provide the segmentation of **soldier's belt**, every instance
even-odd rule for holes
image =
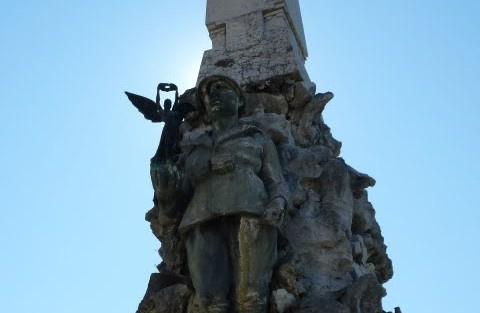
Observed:
[[[221,174],[221,175],[233,172],[234,168],[235,168],[234,159],[234,155],[230,154],[216,154],[218,155],[213,155],[211,158],[211,167],[213,172],[217,174]]]

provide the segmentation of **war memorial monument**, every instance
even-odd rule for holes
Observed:
[[[196,85],[179,96],[177,85],[170,83],[159,83],[155,100],[127,92],[128,98],[148,120],[165,123],[157,152],[151,160],[150,171],[154,194],[154,207],[145,214],[154,234],[161,242],[159,271],[151,275],[145,295],[138,308],[138,313],[288,313],[383,313],[381,299],[387,294],[382,285],[392,277],[393,269],[366,188],[374,186],[375,179],[350,167],[340,156],[341,143],[334,139],[322,116],[323,109],[333,97],[332,92],[317,93],[315,83],[311,82],[304,65],[308,53],[298,0],[207,0],[206,22],[213,48],[204,52]],[[173,99],[161,102],[161,96],[170,93]]]

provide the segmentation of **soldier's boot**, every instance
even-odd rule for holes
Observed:
[[[266,298],[264,299],[259,296],[258,293],[250,292],[248,294],[239,296],[237,299],[238,312],[241,313],[265,313],[267,309],[267,302]]]
[[[229,309],[229,304],[226,302],[215,302],[208,305],[207,310],[208,313],[229,313],[228,307]]]
[[[209,299],[201,297],[197,294],[190,298],[187,312],[190,313],[230,313],[228,309],[229,309],[229,303],[224,299]]]

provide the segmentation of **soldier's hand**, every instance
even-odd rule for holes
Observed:
[[[263,218],[266,224],[278,228],[282,224],[285,210],[286,202],[284,198],[282,197],[277,197],[270,201],[265,211]]]

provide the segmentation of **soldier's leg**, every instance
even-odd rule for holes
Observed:
[[[186,244],[188,264],[194,289],[196,294],[193,303],[199,306],[198,310],[188,310],[194,312],[227,313],[229,305],[227,298],[232,285],[231,268],[227,243],[221,229],[214,222],[194,227],[188,234]]]
[[[271,279],[273,267],[276,261],[277,230],[270,226],[261,224],[257,218],[245,217],[241,217],[238,232],[238,258],[235,262],[237,273],[235,281],[236,287],[236,299],[239,313],[262,313],[266,312],[269,293],[269,284]]]

